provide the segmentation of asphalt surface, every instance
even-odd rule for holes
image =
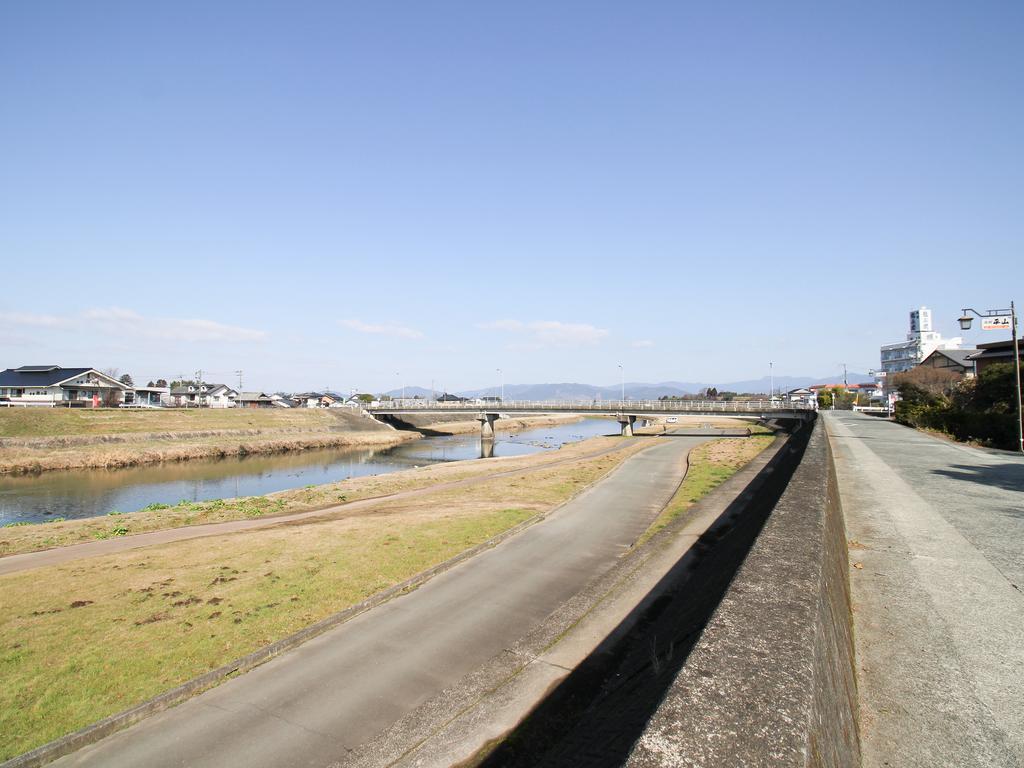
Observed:
[[[1024,555],[1024,459],[1018,455],[980,450],[943,441],[881,419],[844,412],[824,413],[833,448],[848,537],[864,766],[1024,766]]]
[[[248,768],[341,765],[350,752],[437,693],[448,688],[528,632],[567,599],[610,568],[644,530],[672,496],[682,477],[686,453],[707,438],[670,437],[654,439],[652,447],[630,458],[611,475],[526,531],[432,579],[415,591],[380,606],[262,666],[182,704],[54,763],[58,766],[244,766]]]

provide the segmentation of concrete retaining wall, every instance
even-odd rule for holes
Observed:
[[[833,464],[822,422],[816,423],[801,462],[727,592],[630,755],[628,765],[637,768],[672,766],[854,766],[860,764],[847,548]]]

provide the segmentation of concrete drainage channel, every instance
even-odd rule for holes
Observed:
[[[737,574],[773,512],[784,501],[810,441],[814,459],[804,473],[812,485],[824,487],[830,465],[823,437],[807,425],[754,461],[648,543],[624,556],[617,566],[565,604],[534,631],[459,684],[432,699],[344,761],[345,766],[448,766],[452,765],[515,766],[612,766],[643,759],[636,765],[680,765],[682,756],[666,749],[663,761],[631,754],[672,694],[678,675],[688,668],[710,625],[729,618],[720,614],[724,601],[744,589]],[[693,722],[690,727],[725,750],[720,761],[708,760],[702,764],[733,765],[743,763],[725,743],[733,727],[704,702],[694,705],[695,712],[706,713],[707,721]],[[738,626],[735,633],[752,665],[773,666],[772,649],[760,642],[752,626]],[[795,712],[782,709],[780,717],[803,724],[807,717],[802,702]],[[694,673],[712,683],[721,670],[707,665]],[[816,622],[809,614],[790,619],[806,629]],[[799,574],[799,590],[818,583],[819,579]],[[770,763],[770,744],[750,764]],[[836,650],[839,671],[853,662]],[[821,498],[812,494],[807,503],[824,509]],[[735,666],[735,659],[722,659],[718,663]],[[803,564],[813,572],[814,562]]]

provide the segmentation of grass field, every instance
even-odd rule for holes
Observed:
[[[356,516],[345,516],[344,507],[326,518],[219,537],[208,537],[0,577],[0,759],[10,757],[130,706],[287,635],[451,557],[572,496],[646,444],[639,440],[627,443],[624,450],[488,480],[411,499],[387,500]]]
[[[690,453],[688,471],[680,487],[670,502],[639,540],[638,544],[644,543],[692,507],[696,502],[733,475],[774,442],[774,435],[761,433],[745,439],[730,438],[711,441],[698,446]]]
[[[32,438],[37,437],[119,435],[138,433],[167,433],[217,430],[286,429],[296,428],[318,430],[336,427],[346,411],[341,409],[215,409],[117,409],[3,408],[0,412],[0,437]]]

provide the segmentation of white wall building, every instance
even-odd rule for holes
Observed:
[[[932,314],[929,308],[923,306],[910,312],[909,319],[910,329],[906,336],[906,341],[881,346],[880,353],[882,370],[888,375],[908,370],[916,366],[925,358],[937,349],[959,349],[963,343],[962,337],[944,339],[941,334],[932,330]]]

